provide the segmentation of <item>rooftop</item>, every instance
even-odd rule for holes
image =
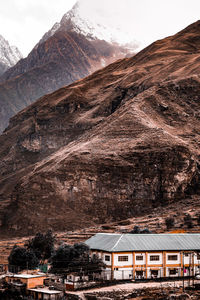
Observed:
[[[181,250],[191,250],[200,251],[200,234],[122,234],[102,233],[98,233],[86,241],[85,244],[89,246],[92,250],[100,250],[110,252],[136,251],[161,251],[166,250],[170,251]]]
[[[28,289],[28,291],[32,291],[45,294],[59,294],[63,292],[61,291],[55,290],[51,290],[46,287],[47,288],[42,288]]]
[[[29,274],[24,273],[20,274],[10,274],[6,276],[17,278],[29,279],[31,278],[46,277],[46,274]]]

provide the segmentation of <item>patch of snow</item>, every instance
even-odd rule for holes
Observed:
[[[41,41],[42,42],[51,36],[57,31],[61,29],[70,29],[85,36],[90,40],[96,40],[94,39],[104,40],[110,43],[116,43],[120,45],[125,46],[131,50],[135,50],[138,46],[138,42],[133,39],[132,32],[124,32],[118,25],[111,22],[111,16],[102,14],[93,6],[89,4],[93,3],[89,0],[85,1],[81,0],[74,5],[72,9],[65,14],[62,18],[60,23],[56,23],[49,32],[45,34]]]
[[[23,59],[22,55],[16,46],[10,46],[8,42],[0,35],[0,63],[1,63],[7,66],[8,68],[14,66],[22,57]]]
[[[106,63],[104,59],[102,57],[101,62],[101,66],[104,67],[106,66]]]

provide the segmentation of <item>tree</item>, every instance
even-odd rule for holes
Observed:
[[[49,259],[51,256],[54,250],[54,247],[55,237],[52,232],[51,229],[44,234],[40,233],[37,233],[35,237],[28,241],[26,245],[27,249],[32,250],[35,254],[36,256],[39,260],[44,262],[45,259]]]
[[[14,267],[15,271],[19,271],[27,269],[33,269],[37,267],[39,263],[39,261],[35,254],[32,250],[27,250],[26,248],[17,246],[15,245],[12,249],[10,254],[8,258],[9,266],[10,269]]]
[[[91,259],[89,252],[89,247],[82,243],[78,243],[80,244],[75,244],[74,246],[68,245],[67,244],[60,246],[54,254],[51,259],[51,272],[53,273],[64,274],[68,274],[72,272],[74,272],[88,274],[91,272],[94,273],[101,272],[101,270],[104,266],[104,264],[98,257],[94,256]]]

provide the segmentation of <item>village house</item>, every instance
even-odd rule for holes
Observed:
[[[47,287],[42,287],[44,288],[27,289],[28,293],[32,298],[32,299],[43,300],[58,300],[63,298],[64,293],[63,291],[55,290],[51,290],[51,289]]]
[[[73,273],[68,274],[65,280],[66,291],[67,290],[75,290],[81,288],[83,288],[89,286],[89,277],[86,275],[81,275],[75,272]]]
[[[118,280],[129,279],[144,279],[189,276],[193,276],[200,273],[200,234],[119,234],[99,233],[84,242],[91,248],[91,255],[97,255],[102,259],[106,266],[105,270],[102,271],[102,278],[109,280],[114,279]]]
[[[17,287],[24,286],[25,286],[26,289],[34,288],[37,286],[41,286],[44,284],[44,280],[48,277],[47,276],[46,274],[31,274],[24,273],[20,274],[7,274],[5,278],[6,282],[7,282]]]

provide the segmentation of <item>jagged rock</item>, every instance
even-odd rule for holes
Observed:
[[[17,47],[8,45],[10,44],[5,40],[3,36],[0,35],[0,75],[2,75],[8,69],[15,65],[21,58],[22,60],[22,55],[18,49]]]

